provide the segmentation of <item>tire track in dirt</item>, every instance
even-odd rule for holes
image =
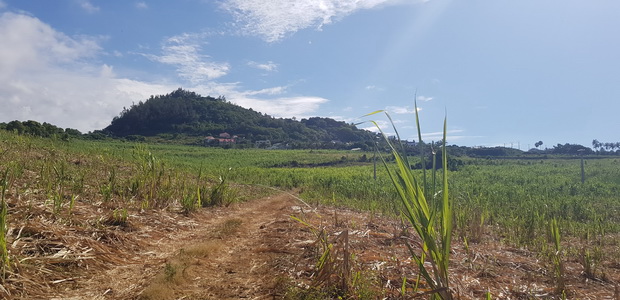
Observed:
[[[258,299],[270,299],[280,292],[277,287],[282,265],[289,263],[294,256],[300,255],[303,250],[297,249],[287,250],[287,246],[293,242],[294,236],[284,233],[293,230],[299,230],[299,225],[289,218],[298,203],[292,195],[282,193],[275,195],[234,205],[230,207],[196,212],[189,220],[185,220],[182,228],[164,232],[143,228],[134,233],[142,238],[146,245],[141,252],[136,254],[132,259],[122,261],[99,275],[95,275],[87,281],[77,282],[58,299],[237,299],[241,298]]]

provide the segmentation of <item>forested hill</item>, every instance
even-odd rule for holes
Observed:
[[[301,147],[309,146],[324,147],[330,144],[346,145],[352,147],[364,147],[371,144],[370,140],[373,133],[358,129],[353,125],[327,118],[315,117],[298,121],[293,119],[275,118],[250,109],[244,108],[228,102],[223,97],[215,98],[209,96],[205,97],[192,92],[179,89],[169,94],[160,96],[153,96],[149,99],[124,109],[119,116],[114,118],[111,123],[104,131],[116,137],[140,136],[151,137],[176,135],[192,136],[203,139],[208,136],[218,137],[224,133],[239,137],[237,143],[253,143],[260,140],[267,140],[273,143],[286,143]]]

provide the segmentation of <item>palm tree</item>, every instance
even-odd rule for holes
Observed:
[[[534,144],[536,148],[540,147],[543,143],[542,141],[539,141]]]

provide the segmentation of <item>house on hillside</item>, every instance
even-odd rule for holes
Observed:
[[[223,145],[228,145],[235,144],[238,138],[238,136],[234,135],[232,136],[228,133],[224,132],[219,134],[218,138],[211,136],[209,136],[205,137],[204,143],[206,146]]]
[[[222,138],[219,139],[219,144],[222,145],[226,145],[235,144],[236,142],[236,140],[231,138],[228,139]]]
[[[212,145],[217,144],[219,143],[219,139],[217,139],[212,136],[207,136],[206,138],[205,136],[204,143],[206,145]]]

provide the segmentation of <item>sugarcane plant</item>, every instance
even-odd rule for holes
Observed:
[[[435,195],[427,194],[426,178],[421,181],[413,174],[397,130],[389,114],[385,112],[396,134],[396,140],[392,142],[375,121],[371,121],[378,129],[388,145],[392,155],[395,159],[396,167],[390,164],[382,157],[384,165],[398,194],[402,204],[402,215],[415,230],[421,241],[419,245],[422,252],[417,253],[411,243],[407,242],[411,255],[418,267],[421,276],[427,283],[429,290],[415,296],[431,295],[431,299],[438,299],[449,300],[453,299],[450,289],[448,271],[450,255],[452,230],[452,210],[448,195],[448,176],[446,146],[446,133],[447,117],[444,121],[442,152],[442,177],[443,185],[441,191]],[[431,205],[428,200],[441,194],[441,201],[436,205]],[[419,139],[421,142],[421,133],[419,129],[419,117],[416,103],[415,108]],[[385,111],[379,110],[365,116],[369,116]],[[430,262],[428,268],[424,263]]]
[[[553,218],[550,223],[550,228],[551,236],[553,240],[555,250],[552,255],[553,268],[556,281],[556,292],[559,294],[565,295],[565,291],[564,270],[562,260],[562,252],[560,232],[557,219]]]
[[[8,251],[7,246],[7,240],[6,236],[7,230],[7,205],[5,197],[5,193],[8,188],[10,188],[11,182],[10,176],[12,175],[8,167],[4,172],[3,176],[0,179],[0,273],[1,279],[6,278],[6,272],[11,270],[11,265]]]

